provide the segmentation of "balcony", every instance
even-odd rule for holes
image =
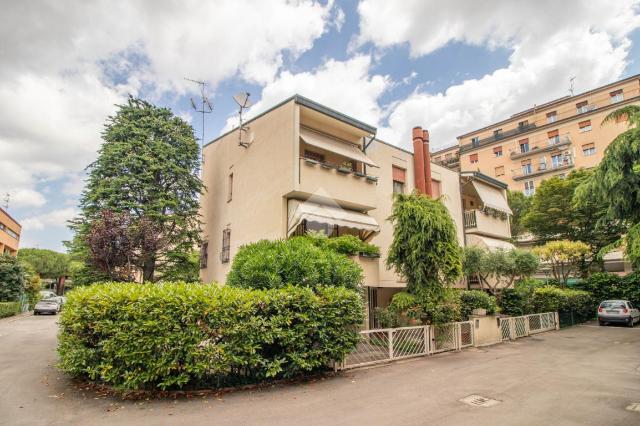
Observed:
[[[464,212],[464,223],[465,233],[469,233],[485,235],[503,239],[507,239],[511,237],[510,230],[509,219],[485,213],[481,210],[468,210]]]
[[[578,115],[586,113],[592,111],[596,109],[596,105],[592,104],[588,104],[580,107],[576,109],[576,114]]]
[[[489,144],[493,142],[513,137],[521,133],[527,132],[537,127],[534,123],[530,123],[525,125],[519,125],[518,127],[498,133],[486,138],[474,142],[469,146],[474,148],[483,145]]]
[[[556,140],[557,139],[549,139],[545,145],[543,142],[538,142],[538,145],[532,147],[529,151],[523,152],[513,152],[509,155],[511,159],[516,159],[534,155],[555,150],[558,150],[571,144],[571,140],[569,136],[565,135],[560,137]]]
[[[542,175],[548,173],[557,172],[557,171],[569,169],[574,167],[574,164],[572,156],[568,156],[563,158],[561,162],[555,162],[549,167],[546,162],[541,162],[535,167],[532,166],[529,171],[522,169],[518,171],[513,171],[513,179],[517,181],[526,179]]]
[[[351,168],[326,162],[321,162],[306,158],[300,158],[300,178],[298,191],[313,197],[318,197],[335,201],[340,205],[363,210],[369,210],[376,207],[376,188],[378,177],[356,171]]]

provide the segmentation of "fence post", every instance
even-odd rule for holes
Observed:
[[[524,315],[525,321],[525,334],[526,336],[530,336],[530,315],[526,315],[525,317]]]
[[[425,355],[428,355],[429,353],[429,329],[428,331],[429,326],[428,325],[424,325],[426,326],[423,326],[423,333],[424,345],[424,349]]]
[[[509,318],[509,324],[510,336],[510,340],[515,340],[517,337],[515,327],[515,319],[513,318]]]
[[[554,312],[555,328],[557,330],[561,329],[560,328],[559,317],[558,311]]]
[[[455,324],[456,328],[456,350],[461,350],[462,346],[461,335],[461,326],[460,322]]]
[[[393,359],[393,331],[394,330],[390,329],[388,331],[388,343],[389,359]]]

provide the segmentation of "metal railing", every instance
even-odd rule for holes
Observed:
[[[354,351],[347,356],[342,363],[336,365],[336,369],[345,369],[382,363],[395,360],[428,355],[448,351],[456,350],[475,345],[473,322],[466,321],[433,326],[418,326],[360,331],[361,339]]]
[[[476,210],[467,210],[469,211],[464,211],[464,227],[467,228],[473,228],[477,227],[476,212]]]
[[[559,329],[558,313],[554,312],[548,312],[546,313],[534,314],[515,317],[500,318],[501,333],[503,340],[514,340],[518,338],[524,337],[543,332]]]

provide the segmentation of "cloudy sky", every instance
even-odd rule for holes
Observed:
[[[640,72],[640,0],[498,1],[432,0],[290,1],[265,0],[173,1],[53,1],[4,2],[0,22],[0,200],[10,193],[10,211],[24,226],[21,246],[62,249],[61,241],[70,237],[65,222],[74,215],[83,183],[83,169],[96,157],[103,122],[130,93],[168,107],[193,123],[200,136],[199,118],[191,112],[189,99],[197,89],[183,77],[205,80],[215,111],[207,117],[205,139],[211,139],[235,121],[234,93],[247,90],[256,103],[249,114],[256,114],[296,92],[378,127],[378,136],[388,142],[408,147],[410,127],[420,124],[430,129],[434,149],[454,144],[456,136],[534,105],[568,94],[568,77],[575,76],[575,90],[582,91]]]

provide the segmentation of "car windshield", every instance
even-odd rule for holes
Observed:
[[[44,299],[42,300],[41,301],[41,302],[46,303],[56,303],[58,302],[54,299]]]
[[[600,306],[603,308],[608,309],[620,309],[625,308],[624,303],[620,301],[604,301],[606,302],[602,302]]]

